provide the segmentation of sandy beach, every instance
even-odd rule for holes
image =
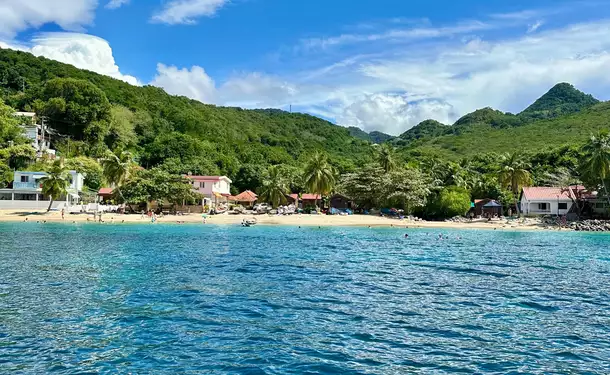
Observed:
[[[524,223],[516,221],[498,220],[490,222],[483,220],[475,220],[471,222],[429,221],[400,220],[394,218],[366,215],[335,216],[323,215],[292,215],[288,216],[266,215],[207,215],[206,224],[227,225],[239,225],[243,219],[256,218],[259,225],[317,226],[352,226],[430,228],[477,229],[508,230],[542,230],[547,229],[538,222],[531,220]],[[0,210],[0,221],[21,222],[25,221],[72,222],[94,222],[93,214],[65,214],[65,219],[61,218],[61,212],[37,212],[10,210]],[[149,223],[152,221],[147,217],[142,218],[140,214],[119,214],[107,213],[102,216],[104,223],[124,224],[129,223]],[[201,223],[203,226],[203,219],[200,213],[180,216],[168,215],[157,219],[156,223],[162,224]]]

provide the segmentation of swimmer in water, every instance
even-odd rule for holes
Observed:
[[[409,235],[407,234],[406,233],[404,237],[406,238],[409,238]]]

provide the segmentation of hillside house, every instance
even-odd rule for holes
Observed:
[[[230,189],[232,181],[227,176],[198,176],[188,175],[184,177],[191,179],[194,190],[203,195],[202,206],[217,207],[219,204],[228,203],[230,195]]]
[[[52,131],[47,126],[38,123],[38,118],[34,112],[16,112],[12,115],[21,119],[21,125],[25,132],[26,137],[32,141],[32,145],[35,149],[38,157],[42,157],[44,154],[54,158],[56,154],[55,150],[51,149],[51,141]]]
[[[8,188],[0,189],[0,209],[20,209],[45,210],[49,207],[50,197],[42,195],[42,186],[40,179],[46,176],[45,172],[15,171],[13,181]],[[52,209],[57,209],[66,208],[79,203],[80,199],[80,194],[83,190],[84,182],[84,176],[76,171],[70,171],[70,185],[67,190],[68,194],[53,202]]]

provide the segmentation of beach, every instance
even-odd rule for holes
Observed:
[[[242,220],[255,218],[259,225],[312,226],[333,227],[341,226],[350,227],[386,227],[462,229],[523,230],[538,230],[549,229],[542,225],[536,220],[528,220],[524,222],[514,220],[498,219],[490,222],[486,220],[460,221],[432,221],[400,219],[370,215],[351,215],[347,216],[331,215],[317,215],[301,214],[285,216],[273,215],[207,215],[205,224],[226,225],[240,225]],[[53,211],[48,213],[43,211],[0,210],[0,222],[31,221],[64,222],[94,222],[94,214],[74,214],[66,213],[63,220],[60,212]],[[104,223],[124,224],[131,223],[151,223],[151,218],[137,214],[124,214],[106,213],[101,216]],[[203,218],[201,214],[188,214],[186,215],[168,215],[161,217],[157,217],[155,224],[164,224],[203,223]]]

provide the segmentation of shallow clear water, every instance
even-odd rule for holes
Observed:
[[[408,230],[410,238],[404,239],[405,229],[253,227],[51,224],[0,224],[0,373],[33,374],[157,373],[162,374],[404,374],[408,373],[565,374],[610,374],[610,236],[593,234],[474,231],[442,231],[451,238],[437,241],[438,230]]]

